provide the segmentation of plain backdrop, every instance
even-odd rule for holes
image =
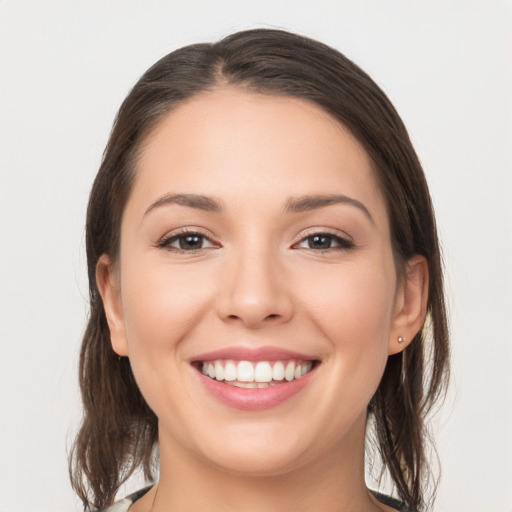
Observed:
[[[187,43],[214,40],[239,29],[261,26],[286,28],[319,39],[339,49],[366,70],[385,90],[404,119],[426,171],[437,212],[446,263],[453,339],[453,382],[445,407],[435,419],[443,475],[436,510],[447,512],[512,512],[512,324],[511,140],[512,130],[512,4],[511,0],[265,1],[51,0],[0,0],[0,295],[0,386],[0,512],[52,512],[81,510],[68,484],[66,455],[80,416],[76,361],[87,310],[87,288],[84,243],[84,218],[88,193],[117,108],[132,85],[150,64],[168,52]]]

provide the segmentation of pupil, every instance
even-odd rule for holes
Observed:
[[[202,244],[202,237],[197,235],[187,235],[179,238],[179,245],[181,249],[196,249],[201,248]]]
[[[315,249],[327,249],[331,247],[331,238],[327,236],[317,235],[310,237],[309,243],[309,247]]]

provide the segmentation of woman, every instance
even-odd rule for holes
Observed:
[[[120,485],[139,467],[150,480],[158,463],[159,482],[109,509],[134,511],[231,510],[329,510],[424,510],[428,507],[425,417],[444,388],[448,363],[448,340],[439,249],[431,203],[423,172],[401,120],[385,95],[365,73],[338,52],[317,42],[278,30],[253,30],[234,34],[214,44],[189,45],[163,58],[145,73],[122,104],[90,196],[87,223],[87,246],[91,312],[81,351],[80,378],[85,416],[73,450],[72,481],[86,508],[110,506]],[[391,478],[399,500],[368,490],[365,483],[365,452],[373,443],[378,453],[369,452],[371,466],[378,455]]]

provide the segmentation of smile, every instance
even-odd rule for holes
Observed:
[[[238,361],[217,359],[219,360],[204,361],[200,366],[202,374],[210,378],[235,387],[251,389],[262,389],[299,379],[310,372],[314,366],[314,361],[290,360],[266,361],[250,361],[244,360]]]
[[[256,348],[252,347],[236,346],[221,349],[198,355],[190,361],[199,379],[199,383],[209,396],[231,408],[247,411],[263,410],[278,406],[298,395],[314,380],[322,361],[311,354],[298,353],[283,348],[267,346]]]

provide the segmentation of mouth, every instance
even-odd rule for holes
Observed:
[[[199,381],[210,396],[231,408],[246,411],[264,410],[278,406],[298,395],[313,381],[316,368],[321,364],[321,360],[311,356],[272,346],[252,348],[241,346],[233,346],[198,355],[190,362],[199,377]]]
[[[287,359],[273,360],[261,360],[257,361],[226,359],[214,359],[193,362],[193,366],[205,376],[212,380],[234,387],[249,389],[264,389],[289,383],[300,379],[308,374],[319,364],[318,360]]]

